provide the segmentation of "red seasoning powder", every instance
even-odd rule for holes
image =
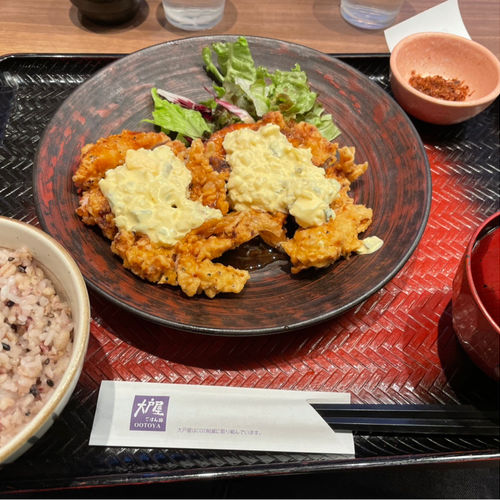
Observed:
[[[464,82],[457,79],[446,79],[439,75],[426,76],[426,77],[419,75],[414,71],[412,71],[409,81],[410,85],[415,88],[415,89],[432,97],[452,101],[464,101],[467,96],[470,95],[469,88]]]

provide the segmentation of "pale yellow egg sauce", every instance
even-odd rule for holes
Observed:
[[[168,245],[174,245],[191,230],[200,226],[207,220],[223,218],[219,210],[204,206],[201,202],[189,200],[189,186],[192,178],[191,173],[180,159],[176,157],[172,150],[166,145],[150,150],[141,149],[127,151],[124,164],[107,171],[106,175],[99,183],[99,187],[109,202],[118,228],[124,230],[145,234],[154,242],[158,242]]]
[[[276,124],[268,124],[256,130],[245,128],[228,133],[222,143],[227,154],[226,159],[231,167],[231,173],[227,184],[229,200],[235,210],[257,209],[273,212],[290,213],[301,227],[308,227],[320,225],[335,217],[335,213],[330,207],[331,202],[335,199],[341,189],[338,180],[326,178],[324,169],[313,165],[310,149],[294,147],[280,131]]]
[[[244,128],[227,134],[223,144],[227,154],[226,158],[231,167],[231,173],[227,185],[229,201],[235,210],[255,209],[276,212],[290,213],[301,227],[319,226],[336,216],[330,205],[340,192],[340,184],[334,179],[325,178],[325,170],[312,164],[310,149],[296,148],[286,139],[276,124],[268,124],[256,131]],[[174,245],[191,230],[201,226],[206,220],[223,218],[221,212],[189,198],[189,186],[193,176],[184,164],[167,145],[150,150],[143,149],[127,151],[124,164],[107,171],[105,176],[99,183],[99,187],[109,201],[118,229],[145,234],[154,242],[159,242],[170,246]],[[357,253],[362,254],[372,253],[380,248],[384,242],[374,235],[364,239]]]
[[[361,255],[373,253],[378,250],[383,246],[383,240],[376,236],[365,237],[362,241],[361,239],[362,246],[355,252]]]

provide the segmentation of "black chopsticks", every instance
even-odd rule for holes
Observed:
[[[479,409],[469,405],[384,404],[319,404],[311,404],[316,410],[334,430],[349,430],[361,433],[380,434],[405,434],[491,436],[499,436],[499,416],[498,409]]]

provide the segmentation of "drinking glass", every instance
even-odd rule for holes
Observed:
[[[190,31],[210,29],[220,22],[223,16],[225,4],[225,0],[162,0],[166,17],[169,22],[176,27],[181,29]]]
[[[400,10],[404,0],[341,0],[340,7],[341,14],[344,19],[351,24],[364,29],[379,29],[384,28],[392,24],[395,20]]]

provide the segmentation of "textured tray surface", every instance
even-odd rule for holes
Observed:
[[[91,337],[84,372],[65,411],[44,438],[18,460],[0,471],[2,490],[12,490],[162,480],[184,477],[198,477],[205,472],[236,475],[314,470],[339,467],[360,467],[374,462],[387,464],[402,459],[444,460],[471,457],[478,453],[496,455],[499,447],[499,439],[421,437],[355,436],[356,460],[334,462],[327,456],[296,454],[177,450],[153,450],[88,447],[88,442],[100,381],[106,379],[351,392],[353,402],[374,403],[490,403],[497,400],[496,386],[471,363],[458,344],[451,323],[451,286],[461,255],[472,232],[480,222],[499,208],[498,100],[486,112],[463,124],[441,128],[415,122],[431,163],[433,190],[431,213],[424,236],[410,260],[390,283],[355,310],[324,324],[293,333],[253,338],[206,337],[148,324],[91,293],[92,314]],[[38,225],[33,199],[31,179],[34,155],[41,133],[58,106],[76,86],[113,59],[101,57],[32,57],[9,57],[0,62],[0,214]],[[348,62],[388,90],[388,57],[345,57]]]

